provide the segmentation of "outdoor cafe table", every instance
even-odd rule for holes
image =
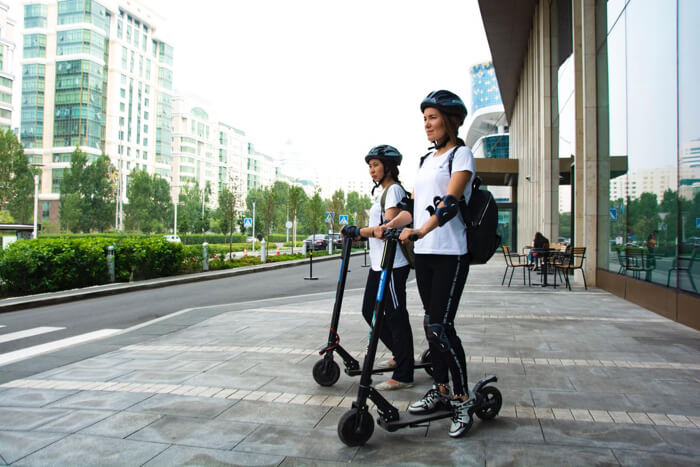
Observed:
[[[541,275],[544,276],[544,282],[540,284],[533,284],[536,285],[540,285],[543,287],[552,286],[555,288],[557,287],[556,280],[556,271],[554,268],[554,264],[555,260],[561,258],[564,254],[560,249],[544,248],[531,248],[532,253],[538,256],[540,263]],[[550,266],[554,274],[554,284],[548,284],[548,276]]]

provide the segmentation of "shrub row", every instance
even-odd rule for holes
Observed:
[[[43,238],[32,240],[18,240],[0,253],[0,280],[4,294],[29,294],[56,291],[107,283],[109,279],[106,257],[108,245],[115,245],[115,274],[117,282],[173,275],[180,272],[184,257],[184,249],[181,244],[167,242],[162,236],[113,238],[92,236],[83,238],[77,237]]]

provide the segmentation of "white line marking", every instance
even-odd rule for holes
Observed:
[[[74,345],[106,337],[122,331],[118,329],[103,329],[100,330],[63,339],[23,349],[3,354],[0,354],[0,366],[26,359],[41,354],[57,350]]]
[[[0,325],[0,328],[7,327],[4,325]]]
[[[2,343],[29,337],[42,334],[62,330],[66,328],[62,327],[38,327],[30,329],[1,335],[0,336],[0,343]]]

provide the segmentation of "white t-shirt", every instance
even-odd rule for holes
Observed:
[[[369,238],[370,256],[372,270],[380,272],[385,240],[376,238]],[[393,184],[388,189],[384,207],[385,211],[396,206],[407,195],[399,184]],[[374,200],[369,212],[369,226],[372,227],[382,224],[381,201],[383,190]],[[395,269],[409,264],[399,246],[397,245],[393,268]]]
[[[414,228],[420,229],[431,216],[425,207],[434,205],[435,196],[445,197],[450,177],[448,156],[455,149],[453,148],[438,156],[434,152],[427,156],[417,173],[414,191],[415,198],[414,207]],[[415,242],[415,253],[420,254],[460,255],[467,254],[467,248],[465,224],[459,212],[456,216],[441,227],[437,227],[424,237]],[[471,189],[475,171],[475,163],[471,149],[466,146],[460,146],[455,151],[452,163],[452,173],[460,171],[469,171],[472,175],[465,188],[464,192],[465,200],[469,201],[471,194]]]

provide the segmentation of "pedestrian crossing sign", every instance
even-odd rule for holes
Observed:
[[[332,224],[334,219],[334,212],[326,212],[325,215],[325,223],[330,224]]]
[[[348,225],[349,220],[349,216],[347,215],[340,215],[339,218],[339,225]]]
[[[253,224],[252,223],[252,218],[244,218],[244,228],[251,228]]]

